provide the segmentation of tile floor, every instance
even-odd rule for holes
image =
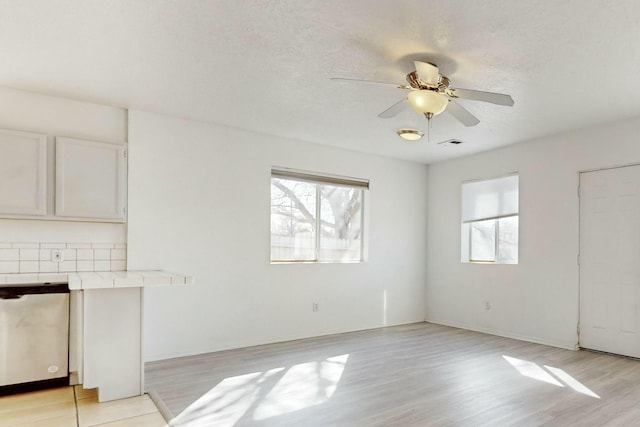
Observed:
[[[114,427],[166,427],[166,423],[153,402],[147,395],[102,403],[98,403],[95,389],[85,391],[80,385],[0,397],[0,426],[5,427],[19,426],[24,427],[87,427],[91,426]]]

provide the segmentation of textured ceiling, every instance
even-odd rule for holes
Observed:
[[[0,0],[0,85],[77,99],[201,120],[263,133],[427,163],[480,151],[541,136],[640,115],[640,49],[636,47],[640,34],[640,1],[522,1],[398,0],[394,1],[274,0],[183,0]],[[391,119],[379,119],[376,115],[403,97],[404,91],[388,86],[330,81],[331,76],[404,83],[405,74],[413,69],[412,60],[435,61],[456,87],[507,93],[516,101],[512,108],[466,100],[459,101],[482,121],[478,126],[466,128],[446,113],[433,119],[429,142],[405,143],[394,134],[398,127],[413,127],[427,131],[426,119],[410,109]],[[457,146],[443,146],[436,142],[454,138],[466,142]]]

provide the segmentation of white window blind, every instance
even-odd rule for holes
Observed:
[[[271,175],[275,178],[280,178],[301,181],[340,186],[363,188],[368,189],[369,187],[369,180],[347,177],[343,177],[327,175],[320,175],[291,169],[281,168],[272,168]]]
[[[482,220],[502,218],[518,214],[519,194],[519,175],[510,175],[505,177],[494,179],[464,183],[462,186],[462,223]]]
[[[508,176],[492,179],[462,183],[461,262],[470,262],[508,264],[518,264],[519,196],[519,177],[516,173]]]

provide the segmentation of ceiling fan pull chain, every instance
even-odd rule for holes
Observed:
[[[432,118],[434,114],[432,113],[424,113],[425,117],[426,117],[428,122],[427,131],[428,138],[427,141],[429,144],[430,140],[430,132],[432,124],[431,119]]]

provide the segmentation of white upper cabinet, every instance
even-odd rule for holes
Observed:
[[[55,215],[61,217],[91,219],[107,221],[124,222],[126,218],[126,145],[105,143],[62,137],[56,137],[56,148]]]
[[[0,130],[0,214],[17,215],[47,215],[47,139],[46,135],[4,130]]]

